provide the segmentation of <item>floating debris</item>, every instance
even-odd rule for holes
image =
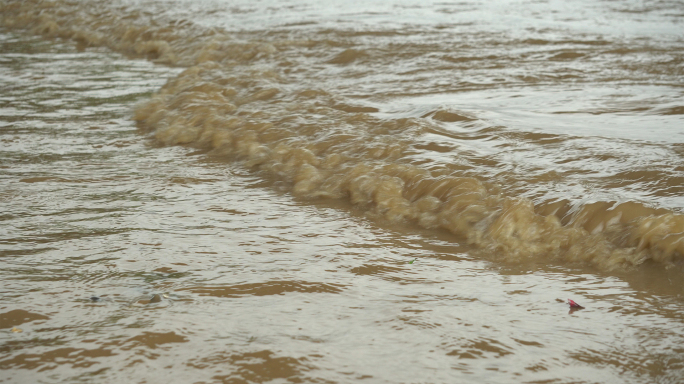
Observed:
[[[413,264],[415,260],[416,262],[417,259],[417,258],[413,260],[407,263],[412,264]]]
[[[14,326],[11,330],[11,332],[15,333],[19,333],[23,332],[23,330],[19,328],[15,327]]]
[[[158,294],[154,294],[149,302],[150,303],[157,303],[162,301],[162,296]]]
[[[93,302],[97,302],[101,300],[101,298],[96,296],[92,296],[91,298],[90,296],[90,300]]]
[[[571,309],[583,309],[584,307],[578,304],[572,300],[570,299],[568,299],[567,302],[569,305]]]

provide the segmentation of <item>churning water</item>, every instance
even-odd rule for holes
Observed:
[[[684,7],[680,1],[497,1],[441,2],[398,0],[355,2],[214,0],[4,1],[0,1],[0,280],[0,382],[387,383],[680,383],[684,376]],[[568,297],[586,308],[569,311]]]

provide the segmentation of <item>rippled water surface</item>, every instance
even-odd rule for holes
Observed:
[[[266,1],[3,1],[0,9],[0,382],[263,383],[678,383],[684,381],[684,97],[684,7],[679,1],[505,2],[435,2],[400,0],[370,2]],[[567,298],[585,307],[570,309]]]

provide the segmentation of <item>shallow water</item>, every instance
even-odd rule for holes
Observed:
[[[678,383],[684,379],[682,256],[684,252],[684,170],[682,6],[677,2],[552,2],[453,3],[396,1],[334,4],[300,1],[33,2],[3,1],[0,37],[0,219],[0,382],[421,382]],[[586,308],[569,310],[568,297]]]

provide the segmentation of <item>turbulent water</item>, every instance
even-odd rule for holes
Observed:
[[[437,2],[402,0],[354,2],[208,0],[140,1],[4,1],[0,1],[0,280],[0,382],[184,382],[587,383],[680,383],[684,376],[684,7],[680,1],[503,1]],[[569,310],[568,297],[586,308]]]

